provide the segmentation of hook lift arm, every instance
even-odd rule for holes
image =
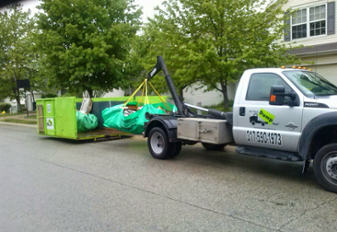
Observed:
[[[177,93],[170,74],[169,74],[165,64],[162,56],[158,56],[157,59],[157,63],[150,73],[148,75],[147,79],[148,81],[153,77],[159,72],[162,70],[164,72],[165,78],[166,81],[173,99],[178,111],[179,115],[185,115],[184,112],[184,106],[182,102],[181,102]]]
[[[217,118],[224,119],[226,119],[226,113],[221,111],[199,107],[185,103],[182,103],[177,93],[173,82],[171,78],[171,75],[169,74],[165,64],[162,56],[158,56],[157,59],[157,63],[153,69],[149,73],[147,79],[148,81],[152,78],[158,73],[162,70],[164,72],[165,78],[166,81],[175,104],[177,108],[179,116],[180,115],[187,116],[191,116],[191,114],[186,115],[185,112],[186,107],[188,107],[208,112],[208,113]]]

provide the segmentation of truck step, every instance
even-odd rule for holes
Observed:
[[[296,162],[297,161],[303,161],[303,159],[296,153],[283,151],[271,149],[262,148],[258,148],[246,146],[237,146],[235,151],[239,154],[252,156],[269,158],[274,159]]]

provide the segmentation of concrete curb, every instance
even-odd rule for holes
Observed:
[[[37,125],[27,124],[16,123],[4,122],[0,121],[0,125],[7,125],[20,126],[33,128],[37,128]]]

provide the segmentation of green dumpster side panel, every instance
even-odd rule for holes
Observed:
[[[43,117],[44,129],[45,135],[49,135],[52,136],[73,139],[77,139],[76,109],[76,97],[68,97],[66,98],[55,98],[41,99],[37,99],[37,105],[43,105],[43,116],[38,115],[38,118]]]
[[[75,139],[77,138],[77,133],[76,112],[76,106],[75,97],[69,97],[65,98],[57,98],[55,101],[55,115],[57,124],[56,125],[56,136],[64,138]]]
[[[44,101],[43,100],[44,114],[45,133],[46,134],[55,136],[56,134],[56,129],[55,131],[56,126],[55,111],[55,100],[53,99],[49,99]]]

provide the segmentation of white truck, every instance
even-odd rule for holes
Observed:
[[[305,69],[279,68],[273,68],[251,69],[244,72],[237,88],[234,101],[233,112],[222,112],[198,107],[180,102],[171,79],[168,73],[162,57],[158,57],[158,61],[153,70],[149,73],[148,80],[162,70],[176,105],[178,109],[176,113],[169,115],[147,115],[149,122],[145,124],[144,137],[148,137],[148,148],[153,158],[162,159],[172,158],[179,154],[182,145],[200,142],[207,150],[217,150],[222,149],[228,144],[236,144],[236,152],[240,154],[297,162],[303,162],[303,173],[313,159],[313,171],[317,180],[325,189],[337,193],[337,87],[318,74]],[[203,115],[192,114],[191,107],[208,112]]]

